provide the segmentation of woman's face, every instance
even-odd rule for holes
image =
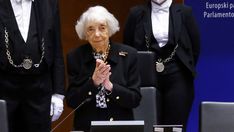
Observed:
[[[107,45],[108,47],[109,39],[109,33],[107,22],[103,20],[104,21],[91,21],[87,23],[86,28],[86,38],[91,45],[94,49],[102,49],[106,47]]]

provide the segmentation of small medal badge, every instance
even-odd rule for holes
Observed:
[[[32,60],[27,58],[28,59],[24,59],[22,64],[24,69],[28,70],[29,69],[32,67]]]
[[[129,53],[128,52],[120,51],[119,54],[121,56],[125,56]]]
[[[163,71],[165,67],[163,63],[161,62],[156,62],[156,71],[159,72],[163,72]]]

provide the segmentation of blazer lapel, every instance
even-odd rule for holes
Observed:
[[[43,17],[45,17],[43,9],[42,4],[41,4],[43,0],[34,0],[36,1],[32,2],[32,9],[33,7],[35,11],[35,15],[37,24],[37,29],[39,34],[39,38],[43,38],[42,37],[44,34],[44,30],[45,20],[44,22],[45,18]]]
[[[182,21],[181,10],[182,9],[178,8],[178,6],[176,4],[172,4],[170,10],[170,12],[172,16],[173,25],[174,29],[175,40],[176,42],[178,41],[181,30],[181,26],[182,22],[181,19]]]
[[[144,20],[144,24],[143,22],[145,33],[145,42],[146,46],[148,49],[149,50],[151,45],[152,33],[152,28],[151,13],[151,9],[150,5],[146,5],[150,7],[145,8],[144,12],[145,11],[144,15],[145,13]]]
[[[20,35],[16,20],[14,14],[13,10],[11,6],[10,0],[0,0],[0,21],[6,28],[9,35],[9,37],[13,42],[18,40],[16,40],[17,37],[15,36]]]
[[[43,36],[44,38],[48,29],[49,25],[51,25],[51,21],[48,19],[53,17],[52,15],[51,17],[51,12],[49,8],[49,4],[48,2],[50,1],[46,0],[34,0],[33,4],[35,11],[38,31],[39,33],[39,38],[41,38],[42,40]]]
[[[93,51],[92,46],[91,48],[91,44],[87,43],[86,45],[85,43],[86,47],[85,52],[88,53],[87,55],[83,56],[84,58],[85,63],[88,64],[90,63],[88,62],[93,62],[91,61],[95,60],[92,53]],[[77,61],[79,61],[78,59]]]
[[[117,62],[118,64],[118,60],[119,52],[120,52],[118,48],[115,46],[117,45],[111,42],[110,43],[110,49],[108,59],[108,61],[110,61],[116,64]]]

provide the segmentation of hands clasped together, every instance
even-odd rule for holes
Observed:
[[[111,72],[110,73],[111,68],[110,65],[99,59],[96,59],[96,66],[94,72],[92,76],[93,81],[96,86],[99,86],[100,84],[105,87],[105,89],[111,92],[113,87],[113,85],[109,78],[110,78]]]

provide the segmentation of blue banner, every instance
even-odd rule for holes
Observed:
[[[199,122],[199,106],[202,101],[217,101],[234,102],[234,46],[234,0],[185,0],[185,4],[192,7],[194,15],[197,21],[200,30],[201,36],[201,53],[197,67],[198,74],[195,81],[195,100],[192,111],[190,117],[188,127],[188,132],[198,132]]]

